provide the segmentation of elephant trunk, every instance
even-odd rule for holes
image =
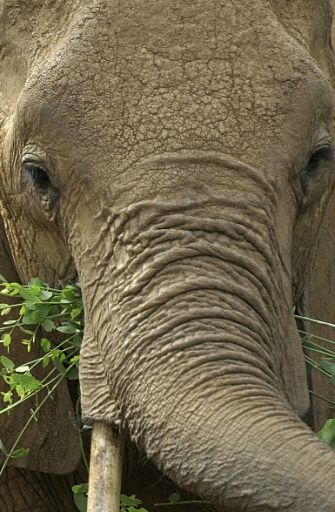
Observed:
[[[335,490],[334,485],[335,463],[334,456],[307,428],[278,397],[273,396],[261,386],[241,385],[227,390],[226,396],[218,393],[215,386],[199,393],[192,408],[188,402],[176,397],[177,405],[173,413],[168,417],[161,418],[159,429],[152,423],[153,432],[148,433],[146,443],[149,455],[170,477],[180,485],[214,504],[219,510],[256,512],[265,511],[316,512],[314,511],[331,512],[334,507]],[[161,406],[165,406],[164,397],[160,396]]]
[[[257,207],[242,205],[232,201],[229,209],[220,207],[220,200],[212,197],[211,204],[199,201],[186,205],[137,205],[135,212],[128,210],[122,218],[112,218],[114,238],[112,248],[113,290],[101,276],[83,287],[89,324],[97,329],[85,339],[81,368],[83,412],[88,418],[120,423],[132,438],[163,471],[181,486],[212,502],[221,510],[241,510],[332,511],[335,498],[334,480],[335,460],[332,454],[297,417],[288,401],[299,380],[304,376],[302,351],[293,329],[290,294],[286,286],[286,276],[276,252],[277,243],[269,224],[268,212]],[[298,367],[292,384],[286,379],[283,367],[291,352]],[[306,391],[295,397],[306,402]]]

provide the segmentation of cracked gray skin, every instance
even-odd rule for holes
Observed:
[[[0,75],[1,209],[16,268],[23,281],[37,275],[51,283],[73,277],[78,272],[84,298],[87,328],[81,354],[81,384],[83,419],[108,421],[130,437],[162,471],[183,488],[211,501],[219,511],[333,511],[335,462],[332,452],[324,446],[301,420],[309,405],[303,356],[292,310],[302,294],[313,260],[320,224],[335,183],[333,158],[321,158],[311,173],[308,161],[321,148],[333,146],[333,53],[330,42],[332,12],[330,1],[176,1],[33,1],[3,1]],[[21,162],[35,162],[49,173],[49,184],[42,191]]]

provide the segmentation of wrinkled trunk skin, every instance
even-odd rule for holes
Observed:
[[[118,215],[106,218],[107,228],[112,236],[97,259],[104,262],[90,278],[82,275],[88,323],[97,330],[87,337],[82,350],[81,372],[83,411],[86,418],[106,420],[121,426],[161,470],[183,488],[211,501],[220,511],[332,511],[335,498],[335,460],[333,455],[298,418],[292,408],[302,416],[308,405],[307,391],[304,387],[304,364],[299,340],[293,324],[289,273],[285,273],[270,215],[271,206],[259,204],[258,197],[240,198],[232,193],[229,198],[220,196],[161,204],[157,202],[139,204]],[[291,379],[286,373],[289,358],[293,359]]]

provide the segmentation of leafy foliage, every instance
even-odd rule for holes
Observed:
[[[74,501],[78,510],[81,512],[86,512],[87,510],[87,502],[88,488],[88,484],[86,483],[81,483],[83,484],[73,485],[72,489],[74,496]]]
[[[19,331],[22,338],[21,343],[26,346],[27,352],[30,352],[33,344],[39,342],[44,353],[43,357],[21,366],[17,366],[9,357],[1,356],[0,360],[2,367],[0,373],[1,377],[8,387],[8,392],[2,393],[4,402],[12,405],[14,400],[21,400],[45,387],[46,383],[38,380],[33,374],[33,369],[40,365],[46,368],[52,361],[61,374],[69,378],[78,378],[79,350],[81,343],[84,326],[84,317],[80,288],[70,283],[60,290],[54,289],[44,284],[38,279],[34,279],[27,285],[2,281],[0,294],[20,299],[13,304],[4,303],[0,304],[1,317],[11,314],[16,317],[3,321],[0,331],[2,337],[0,341],[9,353],[15,332]],[[62,342],[56,346],[49,338],[52,333],[63,333]],[[45,337],[37,337],[37,334],[45,332]]]
[[[142,503],[142,501],[141,500],[136,498],[135,495],[128,496],[126,495],[121,495],[120,512],[148,512],[145,508],[141,507]]]
[[[5,405],[1,410],[0,414],[9,413],[11,409],[26,400],[44,391],[44,398],[40,401],[36,400],[37,406],[31,410],[31,416],[13,447],[8,452],[1,442],[0,449],[6,455],[5,462],[0,471],[1,475],[10,459],[28,455],[29,449],[18,448],[18,444],[31,421],[36,418],[38,412],[47,399],[51,397],[60,383],[65,378],[78,378],[79,351],[84,327],[84,316],[80,288],[72,283],[59,290],[52,288],[44,284],[38,279],[33,279],[26,285],[7,282],[1,275],[0,294],[5,297],[10,297],[16,300],[0,303],[0,313],[2,317],[11,316],[3,321],[0,330],[1,337],[0,342],[9,354],[0,356],[0,376],[5,386],[5,391],[1,392],[2,400]],[[10,351],[12,343],[19,338],[29,354],[34,344],[39,343],[42,350],[43,355],[22,365],[18,365],[10,358]],[[41,381],[36,375],[36,371],[39,366],[46,368],[50,366],[50,370]],[[58,340],[56,345],[52,340],[56,333]]]

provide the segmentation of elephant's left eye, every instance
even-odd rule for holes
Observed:
[[[328,162],[332,162],[334,158],[334,151],[332,147],[330,146],[323,146],[325,147],[321,147],[314,152],[311,156],[307,165],[305,172],[307,175],[311,175],[315,173],[317,171],[319,164],[323,161]]]
[[[23,164],[23,168],[26,175],[30,180],[35,188],[41,191],[46,191],[51,184],[49,176],[47,171],[41,166],[35,163],[30,163],[28,162]]]

